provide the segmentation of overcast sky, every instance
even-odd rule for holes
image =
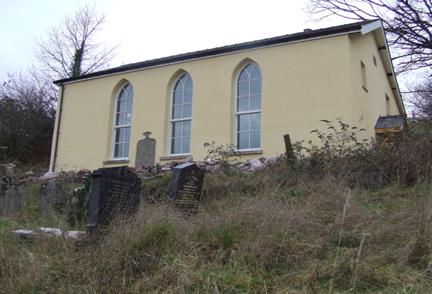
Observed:
[[[88,4],[96,6],[97,11],[106,15],[106,22],[102,31],[99,35],[99,42],[109,45],[119,45],[118,55],[112,63],[113,66],[181,53],[291,33],[301,31],[306,28],[319,28],[348,22],[346,20],[321,22],[317,23],[310,21],[305,10],[306,0],[259,0],[220,0],[214,1],[200,0],[95,0],[0,0],[0,34],[2,41],[0,48],[0,81],[4,81],[9,73],[23,71],[34,62],[34,54],[37,47],[36,41],[46,35],[47,30],[59,24],[66,15],[72,14],[81,6]]]

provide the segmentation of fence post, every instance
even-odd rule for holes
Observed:
[[[294,153],[291,141],[290,136],[289,134],[285,134],[284,137],[285,147],[287,163],[290,164],[292,164],[294,159]]]

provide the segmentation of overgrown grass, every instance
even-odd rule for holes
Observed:
[[[42,237],[31,240],[22,240],[9,233],[13,229],[20,228],[22,218],[0,218],[0,291],[4,293],[22,292],[91,293],[97,292],[188,293],[239,293],[329,292],[330,288],[335,292],[425,293],[432,287],[432,282],[424,274],[430,259],[429,248],[423,249],[417,262],[411,264],[408,259],[413,250],[412,246],[419,239],[422,226],[430,226],[431,185],[425,183],[407,187],[392,185],[373,191],[357,188],[350,191],[336,179],[329,177],[306,181],[299,179],[293,184],[279,185],[286,165],[281,163],[253,174],[212,174],[206,176],[201,206],[198,214],[193,217],[183,215],[173,210],[167,202],[143,203],[136,218],[118,222],[98,239],[78,242],[52,237]],[[362,236],[366,233],[370,234],[365,240],[357,267],[353,271],[353,259],[357,256]],[[349,192],[350,198],[343,221],[343,210]],[[432,241],[428,232],[423,232],[428,244]],[[46,225],[41,217],[38,224]]]
[[[342,124],[349,134],[336,132],[337,137],[320,134],[323,143],[321,147],[312,147],[308,150],[294,154],[295,159],[283,161],[250,174],[242,173],[228,167],[229,172],[206,174],[200,208],[196,216],[185,215],[173,209],[165,196],[170,175],[163,175],[143,183],[141,207],[135,218],[115,221],[111,227],[94,239],[75,241],[52,237],[40,237],[23,240],[11,234],[11,230],[32,226],[59,226],[63,229],[74,227],[83,229],[82,205],[77,205],[71,227],[70,211],[57,207],[47,216],[39,211],[36,188],[20,213],[0,218],[0,293],[220,293],[429,293],[432,288],[431,247],[432,204],[431,159],[432,141],[426,136],[417,139],[409,135],[399,141],[391,141],[385,146],[358,145],[352,127]],[[84,194],[77,192],[75,199],[84,202]],[[384,177],[376,182],[374,177]]]

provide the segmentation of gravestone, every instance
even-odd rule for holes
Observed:
[[[155,162],[155,156],[156,140],[148,137],[151,135],[151,132],[146,132],[142,134],[146,137],[145,138],[139,141],[138,140],[137,147],[135,164],[135,168],[140,168],[148,166],[154,166]]]
[[[97,170],[92,173],[91,189],[90,194],[90,203],[88,213],[87,232],[92,233],[97,227],[107,225],[115,216],[131,216],[138,210],[140,201],[140,195],[141,181],[135,173],[127,167],[102,168]]]
[[[12,179],[14,176],[14,167],[16,167],[16,165],[12,163],[6,163],[8,164],[4,164],[0,165],[0,167],[4,167],[6,173],[6,177],[10,179]]]
[[[27,199],[27,195],[30,195],[26,189],[25,185],[19,185],[12,183],[7,183],[1,184],[0,189],[0,215],[6,215],[13,214],[19,212],[23,208],[25,204]]]
[[[48,215],[50,212],[53,206],[64,201],[64,197],[62,192],[56,180],[57,179],[51,179],[41,185],[41,206],[43,215]]]
[[[173,202],[176,208],[185,212],[196,213],[198,209],[200,201],[203,182],[204,175],[204,171],[199,168],[196,164],[188,162],[176,166],[173,169],[171,181],[169,189],[169,197]]]

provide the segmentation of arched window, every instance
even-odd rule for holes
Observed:
[[[183,74],[175,81],[172,93],[172,98],[170,114],[170,136],[169,140],[170,144],[170,154],[188,154],[190,151],[191,118],[192,110],[192,89],[193,87],[191,77],[187,74]]]
[[[256,63],[247,63],[239,72],[236,82],[236,100],[235,123],[236,145],[238,150],[248,150],[259,149],[261,146],[261,125],[261,83],[262,79],[260,69]]]
[[[132,111],[133,97],[133,87],[129,84],[125,84],[121,89],[118,94],[116,98],[115,111],[115,115],[113,131],[113,158],[118,159],[125,159],[129,157],[129,146],[131,126]]]

